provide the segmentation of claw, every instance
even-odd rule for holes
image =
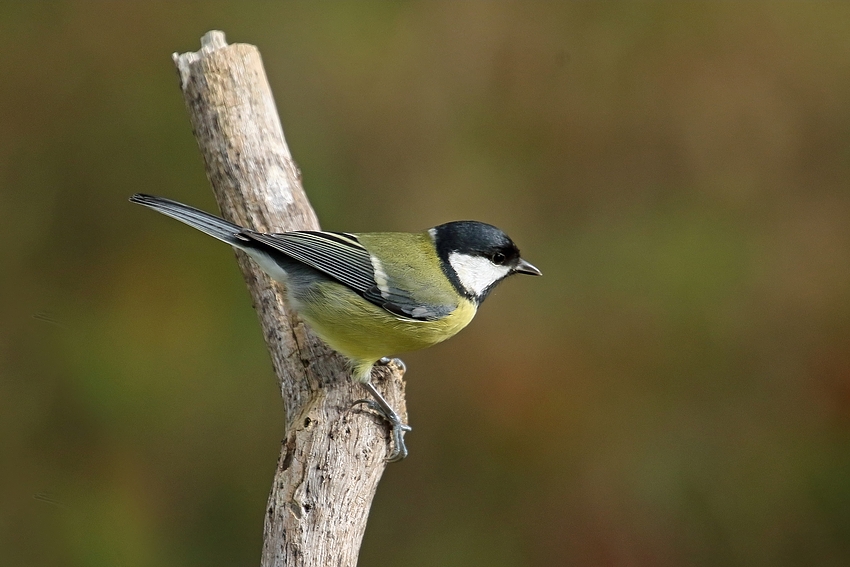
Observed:
[[[406,366],[404,362],[399,358],[395,358],[383,357],[375,363],[382,366],[387,366],[391,364],[395,364],[399,369],[401,374],[404,375],[406,372]]]
[[[383,417],[391,426],[391,431],[392,449],[387,458],[387,462],[394,462],[402,460],[409,454],[404,441],[404,434],[413,429],[408,425],[403,423],[398,415],[389,404],[374,387],[372,384],[367,382],[362,385],[370,392],[375,399],[360,399],[355,401],[353,405],[363,404]]]
[[[392,431],[393,445],[393,450],[387,457],[387,462],[397,462],[407,457],[408,451],[403,438],[405,432],[410,430],[410,426],[402,425],[399,427],[393,427]]]

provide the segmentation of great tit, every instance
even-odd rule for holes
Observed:
[[[361,400],[384,416],[392,427],[393,448],[388,461],[400,460],[408,454],[402,435],[410,430],[370,381],[373,365],[388,362],[387,355],[429,347],[445,340],[459,332],[473,319],[478,307],[500,281],[512,274],[541,275],[541,271],[520,257],[519,249],[506,234],[494,226],[474,221],[449,222],[418,233],[352,233],[317,231],[297,231],[282,233],[262,233],[236,225],[206,212],[169,199],[137,193],[130,200],[178,220],[245,252],[273,279],[284,285],[288,303],[308,324],[323,341],[350,361],[353,380],[361,383],[376,401]]]

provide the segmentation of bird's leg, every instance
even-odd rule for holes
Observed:
[[[386,419],[390,424],[392,428],[392,440],[393,448],[390,454],[387,458],[387,462],[393,462],[401,460],[407,456],[408,452],[403,438],[405,433],[412,430],[411,427],[403,423],[398,415],[382,395],[378,391],[371,382],[363,382],[362,384],[366,390],[370,393],[374,400],[363,399],[355,401],[355,404],[363,403]]]

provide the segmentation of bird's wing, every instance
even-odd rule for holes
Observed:
[[[274,234],[266,234],[245,230],[242,234],[255,241],[264,244],[285,255],[317,270],[352,289],[365,299],[401,318],[420,321],[430,321],[442,318],[451,313],[456,305],[430,304],[417,300],[393,278],[388,277],[381,265],[359,241],[356,235],[348,233],[317,231],[297,231]]]

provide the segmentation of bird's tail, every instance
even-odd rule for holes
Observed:
[[[129,200],[133,202],[150,208],[178,220],[228,244],[240,247],[244,246],[245,241],[237,236],[242,231],[241,227],[209,213],[169,199],[145,194],[135,194]]]

